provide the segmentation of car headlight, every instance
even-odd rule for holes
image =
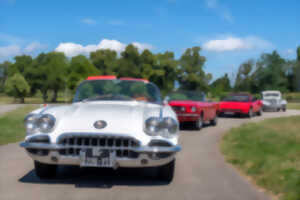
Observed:
[[[39,114],[29,114],[25,119],[25,124],[27,135],[35,134],[36,133],[40,131],[40,132],[44,133],[48,133],[52,131],[54,127],[55,123],[55,117],[49,114],[37,115]]]
[[[44,133],[48,133],[51,132],[55,124],[55,119],[52,115],[48,114],[45,114],[41,116],[38,120],[37,124],[38,126],[40,131]]]
[[[160,122],[159,118],[153,117],[148,118],[145,122],[145,131],[148,135],[153,136],[157,136],[159,131],[160,131]]]
[[[160,135],[167,138],[171,138],[177,135],[179,125],[178,124],[176,120],[170,117],[166,117],[162,119],[155,117],[149,117],[145,122],[145,133],[151,136],[156,136]]]
[[[30,135],[36,133],[38,130],[37,124],[36,123],[38,118],[36,114],[28,114],[30,115],[26,116],[25,121],[24,119],[26,131],[28,135]]]
[[[175,136],[178,131],[178,128],[179,126],[176,120],[170,117],[166,117],[165,119],[164,117],[161,123],[161,136],[168,138],[171,138]]]
[[[194,106],[191,107],[191,112],[196,112],[197,110],[198,109]]]

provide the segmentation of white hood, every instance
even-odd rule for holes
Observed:
[[[49,107],[41,111],[43,113],[49,113],[56,117],[56,123],[54,131],[51,135],[52,141],[55,141],[58,136],[63,133],[68,133],[77,132],[88,133],[123,134],[141,139],[148,136],[144,132],[144,121],[151,116],[155,116],[159,117],[161,108],[163,109],[163,117],[169,116],[176,119],[176,115],[169,106],[165,106],[143,102],[138,102],[134,101],[130,102],[110,101],[99,101],[95,102],[76,103],[66,106]],[[94,123],[99,120],[104,120],[108,125],[102,129],[97,129],[94,127]]]

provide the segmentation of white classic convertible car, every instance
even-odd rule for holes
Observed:
[[[114,76],[96,76],[88,78],[80,84],[76,91],[75,96],[71,105],[56,106],[48,106],[32,111],[25,119],[25,123],[27,134],[24,142],[20,143],[20,146],[25,148],[30,157],[34,160],[35,172],[41,178],[49,178],[55,176],[57,165],[75,165],[83,167],[103,167],[116,169],[119,167],[158,167],[158,175],[160,179],[170,182],[174,176],[175,154],[181,150],[181,146],[178,143],[179,130],[176,115],[170,107],[162,103],[159,89],[153,84],[141,79],[127,78],[122,78],[118,79]]]

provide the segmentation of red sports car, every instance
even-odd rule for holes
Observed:
[[[217,125],[218,108],[218,104],[213,102],[206,102],[204,93],[200,93],[189,91],[178,91],[172,93],[167,96],[168,104],[173,108],[177,115],[177,117],[180,123],[188,122],[192,122],[197,130],[200,130],[203,126],[204,123],[209,123],[212,125]]]
[[[262,112],[262,102],[255,97],[249,94],[239,93],[235,94],[231,94],[219,103],[219,113],[222,115],[231,115],[238,114],[245,115],[251,118],[252,117],[256,114],[261,116]]]

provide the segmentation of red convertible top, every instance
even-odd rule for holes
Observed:
[[[105,75],[103,76],[91,76],[87,77],[86,81],[87,80],[112,80],[117,79],[116,76],[112,75]]]

